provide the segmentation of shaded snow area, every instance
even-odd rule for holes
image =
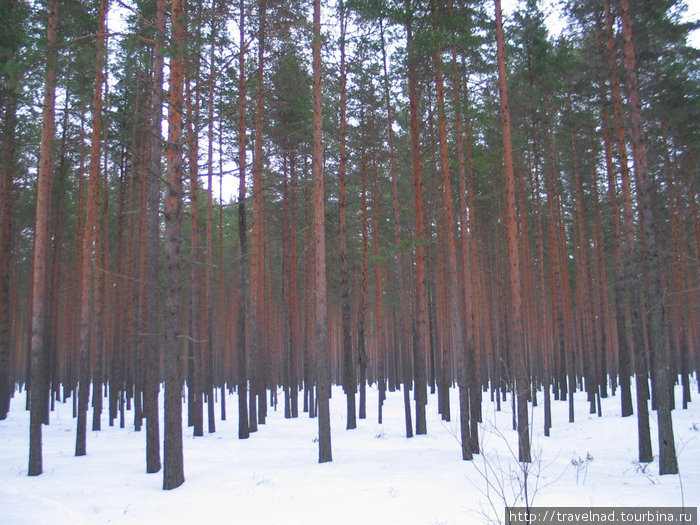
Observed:
[[[213,523],[258,524],[416,524],[449,525],[502,522],[504,503],[522,505],[523,472],[518,461],[509,400],[499,413],[487,394],[483,397],[482,452],[474,461],[462,461],[459,445],[457,392],[452,391],[452,422],[442,422],[437,412],[437,396],[429,395],[427,435],[405,439],[402,393],[389,391],[384,408],[384,425],[376,424],[376,390],[369,389],[367,417],[356,430],[345,430],[345,399],[342,390],[334,386],[331,407],[333,463],[317,464],[317,422],[304,414],[298,419],[284,420],[282,408],[269,411],[267,422],[247,440],[237,439],[236,394],[227,397],[228,421],[217,421],[217,432],[197,438],[186,428],[184,447],[186,484],[172,491],[162,491],[162,474],[145,474],[145,433],[111,426],[88,434],[87,457],[74,458],[75,426],[71,404],[57,405],[49,426],[43,429],[44,475],[27,477],[29,420],[24,393],[15,395],[8,420],[0,421],[0,523],[5,524],[203,524]],[[619,397],[603,399],[603,417],[589,414],[585,394],[576,393],[576,423],[569,423],[567,402],[553,401],[552,437],[542,436],[543,399],[533,412],[532,462],[527,479],[530,502],[539,505],[611,506],[633,508],[644,506],[696,506],[700,504],[700,402],[693,386],[694,399],[688,410],[680,410],[680,389],[675,389],[678,408],[672,413],[681,475],[658,476],[658,464],[640,465],[637,459],[637,417],[620,418]],[[657,454],[655,413],[651,414],[651,432]]]

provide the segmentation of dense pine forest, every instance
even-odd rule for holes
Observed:
[[[500,1],[438,0],[233,1],[139,0],[2,0],[0,10],[0,416],[5,420],[15,393],[26,389],[30,414],[28,475],[43,474],[42,433],[57,403],[72,403],[78,457],[90,452],[89,432],[108,424],[143,431],[146,472],[162,472],[164,490],[184,483],[183,437],[216,432],[217,421],[236,417],[240,440],[262,430],[269,410],[279,407],[287,418],[312,417],[318,420],[318,461],[332,461],[329,403],[332,384],[344,387],[347,431],[361,425],[372,402],[380,424],[387,391],[403,394],[406,438],[425,433],[428,393],[437,395],[441,419],[458,421],[461,458],[470,460],[480,453],[481,400],[512,401],[519,462],[531,462],[531,409],[544,405],[544,433],[568,423],[551,418],[553,403],[568,403],[568,422],[575,422],[574,397],[586,399],[590,414],[600,414],[601,399],[614,395],[620,398],[619,416],[637,419],[638,459],[669,475],[678,472],[672,412],[687,407],[700,361],[700,53],[688,40],[698,22],[688,22],[680,0],[599,0],[562,2],[562,33],[550,34],[552,3],[522,0],[504,17]],[[674,406],[673,386],[682,387],[682,406]],[[658,436],[651,436],[650,417],[657,422]],[[224,404],[235,391],[236,407]]]

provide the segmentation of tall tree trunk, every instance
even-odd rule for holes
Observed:
[[[291,273],[292,262],[290,241],[291,237],[291,221],[289,171],[289,152],[285,149],[283,156],[283,201],[282,250],[282,263],[283,267],[282,278],[282,291],[284,307],[283,317],[282,366],[283,375],[282,382],[284,393],[284,418],[292,418],[291,396],[292,389],[296,389],[296,385],[292,388],[291,383],[292,369],[295,365],[294,355],[295,329],[294,323],[296,312],[296,289],[292,290],[293,279]]]
[[[352,326],[350,296],[350,289],[348,273],[346,222],[346,200],[347,190],[346,177],[347,173],[346,116],[347,111],[345,38],[347,25],[343,0],[340,0],[338,7],[340,20],[340,87],[339,160],[339,245],[341,300],[341,322],[343,366],[343,383],[346,396],[346,429],[353,429],[357,427],[355,398],[356,390],[355,364],[353,360],[352,341]]]
[[[314,355],[314,298],[315,290],[313,232],[308,229],[305,238],[306,247],[305,252],[305,300],[304,355],[304,398],[303,409],[308,412],[310,418],[316,417],[316,405],[314,399],[314,384],[316,372],[316,359]],[[305,208],[305,224],[312,224],[312,201],[309,188],[305,192],[305,200],[307,204]]]
[[[294,418],[298,417],[298,393],[299,389],[298,370],[298,353],[300,348],[299,333],[298,293],[297,276],[298,267],[297,260],[297,241],[296,208],[297,180],[296,171],[296,153],[292,151],[290,162],[290,236],[289,240],[290,248],[290,272],[291,276],[290,283],[291,323],[290,346],[290,402],[291,416]]]
[[[364,137],[364,110],[361,110],[360,127],[362,133],[360,145],[361,205],[361,273],[360,298],[357,325],[359,377],[360,388],[359,405],[359,419],[366,419],[366,392],[368,357],[366,349],[365,327],[366,323],[367,301],[368,247],[368,227],[367,204],[366,175],[366,151]]]
[[[672,422],[672,387],[670,367],[664,334],[665,301],[661,285],[661,274],[659,264],[659,249],[656,237],[653,208],[653,186],[647,160],[646,141],[642,121],[641,106],[634,45],[632,39],[632,25],[628,0],[620,0],[625,70],[627,75],[627,89],[630,106],[630,135],[634,160],[634,167],[636,176],[642,250],[642,265],[645,271],[647,283],[646,287],[647,323],[652,364],[653,368],[654,398],[658,419],[659,461],[659,474],[677,474],[678,470]]]
[[[468,404],[465,408],[469,413],[460,415],[461,424],[469,424],[469,453],[462,459],[469,459],[472,452],[478,452],[479,448],[477,419],[479,411],[475,407],[481,403],[480,388],[478,382],[478,370],[474,342],[473,297],[473,269],[470,249],[472,230],[468,217],[467,207],[467,169],[471,179],[471,144],[469,144],[469,167],[465,157],[463,116],[462,105],[462,82],[457,61],[457,51],[456,38],[453,30],[451,37],[452,72],[452,80],[455,111],[455,127],[458,163],[459,225],[459,248],[462,270],[460,278],[462,282],[462,305],[463,311],[464,355],[462,365],[462,379],[465,383],[465,391],[468,395]],[[452,17],[453,9],[451,0],[448,6]]]
[[[383,276],[381,253],[379,207],[379,193],[376,145],[373,144],[371,150],[372,184],[372,233],[374,249],[375,329],[375,357],[378,393],[378,423],[382,425],[383,405],[386,394],[386,352],[384,336]],[[371,112],[370,125],[371,129],[376,129],[375,113],[376,109],[374,89],[370,87],[370,100]]]
[[[226,421],[226,393],[227,385],[231,389],[230,382],[234,380],[231,372],[230,353],[227,349],[232,347],[232,338],[229,332],[231,325],[228,320],[234,317],[233,307],[229,311],[225,307],[225,291],[223,246],[224,242],[223,211],[224,207],[223,198],[224,163],[223,146],[223,124],[220,120],[219,125],[218,155],[219,159],[219,188],[218,221],[218,307],[217,318],[217,330],[219,334],[218,345],[221,360],[220,364],[221,396],[221,420]]]
[[[246,197],[246,96],[247,78],[245,68],[246,41],[245,22],[245,0],[240,0],[239,9],[239,37],[240,41],[239,60],[238,93],[238,157],[239,179],[238,212],[238,236],[240,253],[239,266],[237,337],[238,406],[239,424],[238,431],[239,439],[245,439],[249,437],[250,431],[247,400],[248,392],[247,348],[246,325],[246,291],[247,285],[246,274],[247,254]]]
[[[476,217],[473,160],[472,130],[470,117],[466,117],[464,125],[465,136],[466,172],[466,187],[463,191],[460,183],[460,192],[467,195],[467,207],[469,211],[466,217],[466,223],[463,230],[469,241],[467,249],[469,253],[464,263],[466,279],[470,279],[469,283],[465,282],[466,301],[472,304],[466,308],[467,322],[473,332],[472,340],[473,358],[471,385],[470,400],[472,452],[479,453],[479,442],[478,425],[482,420],[482,386],[485,382],[482,366],[483,358],[482,354],[483,342],[483,318],[487,315],[477,306],[482,297],[480,269],[477,246],[477,224]],[[464,78],[465,96],[469,95],[466,88],[466,78]],[[462,66],[465,70],[465,60],[462,56]]]
[[[631,342],[635,365],[635,377],[637,408],[639,462],[651,462],[653,457],[652,453],[647,399],[649,398],[648,385],[648,356],[646,352],[643,334],[643,317],[641,312],[643,296],[637,283],[640,277],[639,265],[635,253],[635,232],[632,187],[629,171],[624,125],[622,97],[620,84],[617,74],[617,53],[615,49],[615,36],[613,28],[614,22],[609,0],[604,0],[605,24],[607,35],[607,45],[611,79],[611,85],[621,181],[623,220],[622,237],[624,238],[623,253],[629,317],[629,324],[622,329],[628,329],[628,338]]]
[[[266,398],[265,397],[265,375],[266,365],[264,357],[265,348],[264,341],[265,319],[265,260],[264,237],[263,134],[263,111],[266,17],[267,0],[259,0],[258,4],[259,14],[258,55],[256,97],[256,113],[254,134],[253,177],[253,208],[251,242],[251,280],[250,284],[251,308],[250,315],[251,329],[250,354],[251,360],[249,370],[251,390],[249,415],[251,432],[257,431],[257,423],[264,424]]]
[[[673,294],[682,297],[690,287],[684,279],[684,274],[682,262],[687,256],[687,249],[681,239],[686,237],[684,221],[679,220],[682,216],[681,211],[683,204],[679,191],[678,182],[673,175],[672,164],[670,157],[666,125],[662,125],[664,149],[664,172],[668,189],[669,211],[672,243],[673,265],[672,275],[673,283]],[[686,310],[690,297],[685,301],[677,301],[684,304],[673,305],[669,312],[673,318],[672,338],[676,353],[679,355],[682,390],[683,390],[682,401],[683,409],[687,409],[690,401],[690,349],[688,343],[688,330],[686,322]]]
[[[94,318],[90,332],[91,361],[94,365],[91,376],[92,380],[92,431],[101,431],[101,417],[103,401],[104,365],[107,356],[105,352],[106,308],[110,287],[108,281],[109,268],[108,217],[108,201],[107,142],[106,131],[101,140],[102,145],[100,158],[103,162],[101,178],[99,180],[97,201],[99,206],[95,227],[95,265],[94,284],[95,288],[93,312]],[[104,88],[104,105],[108,106],[108,91],[109,81],[106,71],[103,80]],[[109,30],[105,21],[104,33]],[[107,45],[105,35],[105,47]]]
[[[16,167],[16,144],[15,137],[17,122],[16,114],[17,108],[16,94],[13,86],[10,93],[6,96],[5,111],[5,119],[2,132],[2,149],[0,153],[0,420],[6,419],[10,407],[10,403],[13,387],[10,368],[11,330],[10,283],[11,285],[10,259],[12,255],[12,245],[14,186],[13,178]]]
[[[161,470],[160,444],[160,430],[158,401],[160,388],[159,319],[157,311],[160,303],[158,280],[159,280],[159,263],[160,211],[162,144],[161,138],[163,95],[163,73],[164,61],[161,51],[165,43],[166,17],[166,0],[156,0],[156,44],[153,51],[154,63],[153,84],[149,103],[150,117],[150,139],[147,182],[147,218],[146,267],[145,336],[143,336],[145,349],[144,406],[144,414],[147,419],[146,430],[146,471],[151,474]]]
[[[316,362],[316,378],[318,407],[319,463],[332,461],[330,415],[329,409],[330,383],[330,374],[328,358],[327,302],[325,229],[324,202],[325,198],[323,166],[322,93],[321,76],[322,72],[321,51],[321,9],[320,0],[313,0],[313,40],[312,44],[313,88],[313,190],[312,195],[313,213],[314,274],[315,278],[314,299],[314,345]]]
[[[450,333],[452,344],[452,352],[456,360],[459,394],[462,459],[467,460],[472,459],[469,418],[468,385],[466,369],[467,349],[465,342],[465,326],[463,281],[458,274],[458,265],[456,233],[450,169],[449,148],[447,140],[447,122],[442,67],[441,50],[436,50],[434,54],[435,74],[435,81],[437,93],[438,123],[438,132],[440,159],[441,187],[442,200],[440,213],[446,226],[447,256],[447,292],[450,308]],[[461,127],[456,133],[461,146]],[[435,18],[438,14],[433,6],[432,13]],[[463,155],[460,170],[464,171]],[[433,21],[433,28],[437,30],[437,22]]]
[[[215,361],[213,335],[213,303],[212,280],[213,258],[213,193],[214,133],[214,91],[216,75],[216,41],[217,31],[215,14],[212,14],[210,44],[210,66],[209,77],[208,104],[207,161],[207,197],[206,218],[204,268],[204,307],[202,311],[202,327],[201,332],[204,336],[205,341],[204,346],[205,353],[204,366],[205,391],[207,398],[207,426],[209,434],[215,432],[214,400],[214,373]],[[213,8],[217,7],[214,1]]]
[[[182,442],[182,411],[181,407],[182,367],[180,335],[182,330],[180,325],[181,281],[182,191],[183,168],[182,145],[183,81],[185,62],[183,55],[185,39],[184,0],[172,0],[171,12],[174,53],[171,59],[168,104],[168,141],[166,151],[167,168],[166,173],[167,195],[165,205],[165,261],[166,279],[164,333],[165,363],[165,414],[163,490],[173,489],[184,483],[184,472]]]
[[[31,398],[29,455],[28,476],[40,475],[43,471],[42,454],[42,437],[41,426],[44,418],[41,401],[46,385],[43,385],[45,308],[47,292],[50,204],[53,163],[51,148],[55,130],[56,37],[58,0],[50,0],[47,27],[47,53],[41,135],[39,157],[34,236],[34,250],[32,267],[30,365],[30,393]]]
[[[122,190],[124,194],[122,211],[125,215],[123,223],[126,227],[121,239],[124,244],[124,270],[121,274],[121,284],[124,289],[123,298],[124,326],[122,340],[123,370],[124,388],[123,392],[126,396],[127,404],[126,410],[130,410],[132,398],[135,393],[135,406],[133,411],[135,431],[141,431],[142,416],[138,399],[139,395],[139,382],[138,377],[141,370],[136,365],[136,328],[138,299],[138,289],[136,283],[137,234],[137,216],[139,178],[138,177],[142,162],[142,157],[140,149],[141,98],[142,90],[140,75],[138,75],[136,99],[134,106],[134,118],[131,145],[133,160],[125,169],[124,186]],[[125,417],[125,410],[123,406],[120,415],[122,422]],[[90,225],[86,223],[86,237]],[[90,204],[88,190],[88,212]],[[91,259],[84,259],[83,264]]]
[[[508,103],[506,60],[500,0],[495,0],[496,34],[497,43],[499,87],[504,160],[506,212],[505,223],[507,240],[509,272],[511,293],[511,322],[512,330],[511,351],[512,365],[515,375],[515,385],[514,394],[517,398],[517,422],[519,441],[519,460],[523,462],[531,462],[530,452],[528,410],[527,403],[529,383],[525,366],[525,344],[521,306],[521,285],[520,264],[518,250],[518,229],[515,198],[515,179],[510,122],[510,109]]]
[[[409,51],[408,70],[409,96],[413,185],[414,199],[414,215],[415,219],[414,234],[418,242],[415,252],[415,268],[416,290],[414,336],[414,380],[416,411],[416,434],[427,434],[426,416],[427,394],[427,381],[425,363],[427,334],[426,329],[425,264],[425,249],[422,242],[425,237],[423,206],[422,175],[420,152],[420,131],[418,111],[419,97],[415,57],[410,56],[412,49],[411,43],[413,36],[411,19],[406,23],[407,39],[407,47]],[[405,0],[407,13],[411,13],[411,0]]]
[[[199,85],[199,58],[197,55],[192,66],[196,78],[190,78],[187,67],[185,71],[186,97],[186,110],[187,114],[186,125],[188,147],[189,173],[190,183],[189,187],[191,227],[190,242],[190,293],[188,353],[186,372],[188,392],[188,422],[193,428],[193,436],[198,437],[203,436],[203,368],[204,336],[201,332],[200,313],[203,307],[201,299],[203,292],[201,285],[202,272],[199,233],[200,228],[199,211],[199,139],[198,135],[199,123],[199,95],[192,93],[192,84]],[[195,42],[199,40],[200,32],[199,29],[194,37]]]

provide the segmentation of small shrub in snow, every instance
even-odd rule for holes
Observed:
[[[585,483],[587,474],[588,466],[594,459],[588,451],[585,458],[581,458],[581,456],[572,458],[571,463],[574,467],[576,471],[576,483],[578,486],[580,478],[583,485]]]

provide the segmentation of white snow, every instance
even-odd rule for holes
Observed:
[[[376,424],[376,390],[368,389],[368,420],[358,420],[358,429],[345,430],[345,399],[341,388],[334,387],[331,405],[333,463],[317,464],[317,421],[304,414],[297,419],[284,420],[282,408],[269,411],[267,422],[247,440],[237,439],[236,394],[227,397],[228,421],[217,421],[217,432],[194,439],[190,428],[184,431],[185,485],[171,491],[162,491],[162,473],[145,474],[145,432],[109,427],[105,416],[102,431],[88,433],[88,456],[74,458],[75,427],[71,404],[57,404],[49,426],[43,426],[43,476],[27,477],[29,420],[24,393],[16,394],[9,417],[0,423],[0,524],[192,524],[225,523],[248,524],[442,524],[498,523],[503,520],[504,505],[525,504],[515,496],[520,492],[523,477],[518,463],[515,432],[511,430],[510,401],[498,413],[486,393],[483,401],[484,422],[480,427],[483,452],[472,461],[460,460],[457,393],[452,391],[452,423],[439,420],[436,395],[429,395],[427,435],[405,438],[402,393],[389,391],[384,410],[384,425]],[[552,437],[542,436],[542,402],[533,412],[533,457],[528,480],[531,505],[609,506],[635,508],[642,506],[697,506],[700,502],[700,401],[694,400],[687,411],[680,409],[680,390],[676,388],[677,409],[672,413],[681,475],[658,476],[658,463],[637,464],[636,416],[619,418],[619,397],[603,399],[603,417],[589,415],[584,393],[576,393],[576,423],[568,423],[567,402],[553,401]],[[657,454],[655,414],[651,415],[652,440]]]

